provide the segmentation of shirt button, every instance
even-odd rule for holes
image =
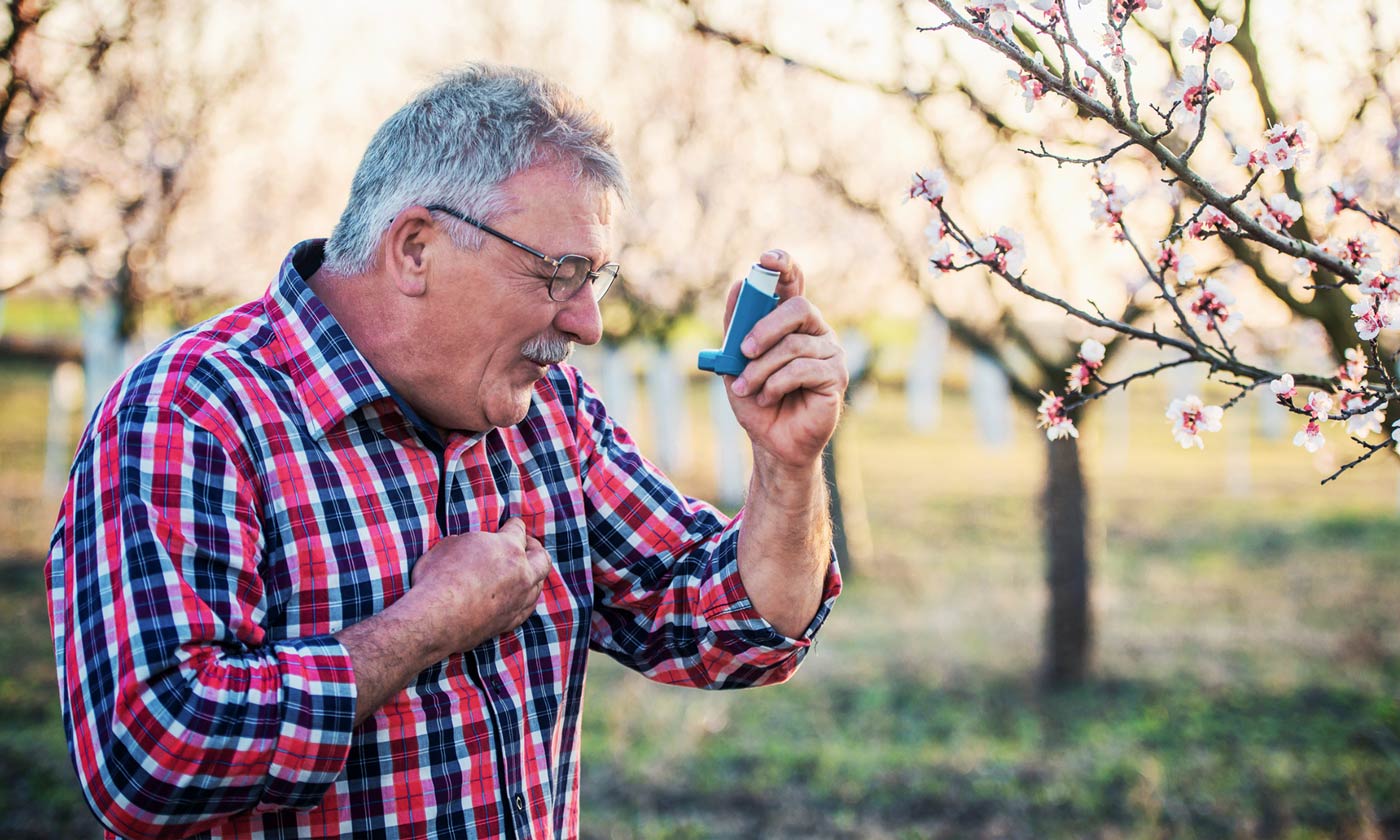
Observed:
[[[514,804],[516,809],[523,812],[525,808],[525,801],[523,795],[519,793],[517,793],[514,798]]]

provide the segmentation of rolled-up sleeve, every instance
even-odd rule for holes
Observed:
[[[800,638],[785,637],[755,610],[743,586],[738,563],[738,539],[744,512],[730,520],[710,505],[682,495],[661,472],[641,455],[624,429],[612,421],[597,394],[581,378],[576,380],[578,398],[576,428],[593,565],[595,605],[591,631],[592,646],[657,681],[707,688],[735,688],[782,682],[792,675],[810,647],[842,586],[835,556],[828,567],[822,601],[816,614]]]
[[[262,548],[256,484],[242,474],[232,445],[169,406],[126,406],[93,427],[80,446],[50,548],[48,593],[64,719],[74,764],[90,805],[108,828],[124,837],[185,836],[243,811],[314,807],[341,773],[349,753],[357,696],[346,649],[330,635],[291,639],[269,639],[262,624],[267,608],[259,567]]]

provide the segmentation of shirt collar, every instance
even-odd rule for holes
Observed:
[[[283,261],[277,281],[268,290],[265,299],[271,322],[285,349],[288,370],[291,375],[309,427],[323,436],[357,410],[377,400],[394,397],[393,393],[355,346],[331,313],[305,282],[322,265],[325,239],[313,239],[298,243]]]

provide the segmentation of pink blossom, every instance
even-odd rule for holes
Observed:
[[[1222,407],[1204,405],[1203,401],[1194,394],[1182,399],[1174,399],[1170,404],[1165,416],[1173,422],[1173,438],[1184,448],[1197,447],[1203,449],[1205,445],[1203,440],[1200,436],[1203,431],[1217,432],[1221,429],[1223,413]]]
[[[1333,406],[1333,398],[1323,391],[1313,391],[1309,396],[1305,409],[1317,421],[1326,420]]]
[[[1157,265],[1165,284],[1167,272],[1175,271],[1175,284],[1166,284],[1165,289],[1167,294],[1175,296],[1175,285],[1188,285],[1196,279],[1195,269],[1196,263],[1194,256],[1181,252],[1175,244],[1166,242],[1158,258]]]
[[[940,205],[948,189],[948,182],[942,170],[932,169],[915,173],[908,191],[908,199],[923,198],[936,206]]]
[[[1038,409],[1038,428],[1046,428],[1046,435],[1049,440],[1056,440],[1066,437],[1079,437],[1078,432],[1074,425],[1072,420],[1065,412],[1063,397],[1056,395],[1052,392],[1042,392],[1043,399]]]
[[[1310,419],[1303,430],[1298,431],[1293,440],[1293,445],[1304,447],[1309,453],[1315,453],[1325,445],[1325,440],[1322,434],[1320,425],[1316,419]]]
[[[1357,347],[1347,348],[1344,352],[1345,361],[1338,370],[1338,377],[1343,386],[1351,390],[1359,390],[1364,384],[1369,368],[1369,364],[1363,348],[1357,345]]]
[[[1179,99],[1188,112],[1195,113],[1207,102],[1212,95],[1233,88],[1233,80],[1224,69],[1214,69],[1208,79],[1204,77],[1202,68],[1198,66],[1190,66],[1183,72],[1183,78],[1172,86],[1172,96]]]
[[[952,271],[954,267],[953,262],[953,256],[949,244],[945,241],[939,243],[932,254],[929,261],[931,269],[936,274],[946,273]]]
[[[1068,377],[1067,390],[1073,392],[1079,392],[1093,380],[1094,372],[1101,367],[1106,349],[1103,344],[1093,339],[1088,339],[1081,344],[1076,362],[1067,369]]]
[[[1205,239],[1209,233],[1238,233],[1238,228],[1223,212],[1212,206],[1205,206],[1195,220],[1188,226],[1188,232],[1191,237],[1198,239]]]
[[[972,22],[982,26],[1005,38],[1013,25],[1018,6],[1016,0],[994,0],[990,3],[969,5],[967,11]]]
[[[1121,23],[1134,13],[1148,8],[1155,9],[1160,9],[1162,5],[1162,0],[1110,0],[1110,14],[1114,23]]]
[[[1237,26],[1226,23],[1218,17],[1213,17],[1206,30],[1198,35],[1192,27],[1188,27],[1184,32],[1180,42],[1184,46],[1188,47],[1197,51],[1206,52],[1217,45],[1230,42],[1237,33]]]
[[[1028,113],[1032,111],[1035,103],[1045,96],[1046,89],[1043,83],[1031,72],[1024,70],[1013,70],[1007,70],[1008,77],[1019,84],[1025,103],[1025,109]],[[1035,63],[1043,68],[1043,55],[1037,51],[1035,58]]]
[[[1328,187],[1334,200],[1327,217],[1329,220],[1345,210],[1359,210],[1359,193],[1356,186],[1342,182],[1335,182]]]
[[[1377,245],[1374,237],[1366,236],[1355,236],[1346,240],[1342,257],[1360,270],[1364,270],[1377,266],[1378,262],[1375,253]]]
[[[1320,246],[1323,252],[1347,263],[1364,275],[1380,271],[1380,264],[1377,254],[1377,244],[1374,237],[1367,235],[1357,235],[1344,240],[1333,237],[1327,239]]]
[[[1242,317],[1230,308],[1235,301],[1233,294],[1222,283],[1209,278],[1203,285],[1199,296],[1191,304],[1190,308],[1202,329],[1209,331],[1217,330],[1223,335],[1231,335],[1242,326]]]
[[[1391,318],[1389,312],[1376,304],[1376,298],[1366,298],[1353,304],[1351,308],[1352,315],[1356,318],[1355,328],[1360,338],[1367,341],[1376,338],[1380,331],[1391,327]]]
[[[1304,277],[1311,276],[1316,269],[1316,265],[1310,260],[1301,257],[1295,259],[1294,264],[1295,271],[1299,276]]]
[[[936,246],[941,243],[947,234],[947,230],[941,217],[934,217],[924,229],[925,237],[931,246]]]
[[[1276,398],[1280,402],[1289,402],[1295,397],[1297,392],[1295,387],[1294,378],[1291,374],[1285,373],[1278,379],[1271,382],[1270,387]]]
[[[1033,0],[1032,7],[1041,12],[1045,17],[1047,22],[1053,24],[1059,20],[1061,12],[1058,0]]]
[[[1086,66],[1078,76],[1076,83],[1079,89],[1086,94],[1091,96],[1095,93],[1095,89],[1097,82],[1100,77],[1097,71],[1091,66]]]
[[[1400,283],[1396,283],[1400,278],[1400,265],[1381,271],[1371,271],[1364,274],[1360,281],[1359,289],[1362,294],[1387,299],[1393,299],[1400,295]]]
[[[1011,228],[1003,226],[995,234],[973,241],[974,257],[993,266],[999,272],[1013,276],[1020,275],[1024,267],[1026,253],[1022,237]]]
[[[1302,215],[1302,208],[1300,203],[1290,198],[1285,194],[1277,194],[1266,198],[1264,203],[1267,214],[1276,223],[1277,227],[1272,229],[1285,231],[1294,225]]]
[[[1104,47],[1108,50],[1108,56],[1111,66],[1117,71],[1122,72],[1126,63],[1136,63],[1135,58],[1127,54],[1118,30],[1111,25],[1105,24],[1102,42]]]
[[[1348,434],[1364,438],[1375,432],[1380,432],[1382,428],[1383,414],[1381,410],[1362,411],[1369,402],[1368,397],[1360,391],[1348,389],[1339,393],[1339,410],[1344,413],[1355,412],[1345,417]]]
[[[1269,162],[1269,158],[1265,150],[1251,150],[1242,147],[1237,149],[1233,161],[1234,165],[1251,167],[1252,168],[1263,168],[1267,166]]]
[[[1262,149],[1251,150],[1244,148],[1237,149],[1234,161],[1235,165],[1249,166],[1254,168],[1288,170],[1294,167],[1299,157],[1308,152],[1307,141],[1308,126],[1306,122],[1300,122],[1293,126],[1273,124],[1264,134],[1265,144]]]
[[[1266,145],[1282,144],[1287,146],[1297,154],[1305,154],[1308,150],[1308,136],[1310,129],[1307,121],[1301,121],[1291,126],[1283,124],[1275,124],[1265,131]]]
[[[1100,197],[1093,198],[1091,216],[1098,225],[1108,227],[1116,227],[1121,224],[1123,210],[1130,199],[1117,184],[1113,172],[1106,166],[1100,164],[1095,167],[1094,181],[1101,193]],[[1121,229],[1116,232],[1118,238],[1122,238]]]

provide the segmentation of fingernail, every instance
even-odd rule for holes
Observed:
[[[747,393],[749,386],[747,382],[744,378],[740,377],[735,379],[732,385],[732,390],[736,395],[743,396]]]
[[[782,250],[772,249],[765,252],[761,257],[767,257],[774,261],[781,261],[783,254]]]
[[[741,349],[744,354],[751,357],[757,352],[757,341],[750,336],[745,338],[741,343]]]

